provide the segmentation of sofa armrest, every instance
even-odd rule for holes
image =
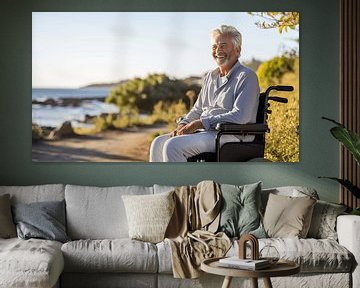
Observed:
[[[353,287],[360,287],[360,216],[352,215],[342,215],[337,217],[337,231],[339,244],[345,247],[354,255],[356,263],[352,274],[353,283]]]

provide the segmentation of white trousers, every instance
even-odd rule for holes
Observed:
[[[191,157],[204,152],[215,152],[215,143],[217,131],[204,131],[199,133],[188,134],[172,137],[168,134],[162,135],[157,137],[152,141],[150,149],[150,162],[187,162],[187,158]],[[238,137],[230,135],[225,135],[221,137],[221,145],[227,142],[237,142],[241,141]],[[245,140],[249,141],[248,139]]]

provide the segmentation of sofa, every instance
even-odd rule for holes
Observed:
[[[0,288],[21,287],[88,287],[124,287],[128,288],[135,287],[221,287],[223,277],[204,273],[199,279],[178,279],[173,277],[171,261],[171,250],[167,241],[152,243],[130,239],[127,217],[122,195],[154,195],[171,191],[175,187],[158,185],[150,187],[138,186],[102,187],[55,184],[29,186],[0,186],[0,196],[8,194],[12,205],[51,201],[64,201],[64,212],[66,216],[66,232],[69,239],[63,242],[33,238],[25,240],[14,237],[0,240]],[[272,278],[273,287],[360,287],[360,270],[357,264],[360,260],[360,216],[342,214],[335,216],[337,239],[291,238],[267,238],[259,239],[260,248],[269,245],[275,246],[281,258],[292,260],[300,264],[301,272],[292,276]],[[310,194],[317,198],[316,190],[304,187],[279,187],[261,190],[261,208],[265,210],[270,194],[300,197]],[[251,287],[251,282],[247,279],[233,278],[232,287]],[[238,251],[237,241],[233,241],[227,256],[237,255]],[[330,209],[324,209],[323,213],[331,212]],[[259,287],[264,284],[259,280]],[[312,221],[320,220],[313,217]]]

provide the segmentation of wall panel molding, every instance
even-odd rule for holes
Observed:
[[[360,135],[360,45],[359,41],[360,37],[360,0],[340,0],[340,121],[349,129]],[[340,178],[349,180],[358,187],[360,186],[360,169],[353,157],[342,145],[340,151]],[[352,208],[356,207],[360,207],[360,199],[357,199],[348,191],[341,186],[340,197],[340,202],[345,204]]]

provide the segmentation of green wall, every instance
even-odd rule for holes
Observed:
[[[102,0],[72,0],[52,1],[42,0],[34,1],[2,0],[0,4],[0,65],[1,69],[0,90],[0,185],[22,185],[48,183],[66,183],[101,186],[142,184],[151,185],[155,183],[172,185],[193,184],[204,179],[212,179],[221,183],[242,184],[262,180],[265,187],[285,185],[307,185],[317,189],[322,199],[336,202],[338,198],[338,185],[326,179],[317,179],[319,175],[337,176],[339,170],[338,145],[331,137],[329,131],[330,125],[325,121],[320,119],[322,115],[337,119],[339,102],[339,5],[337,0],[222,0],[188,0],[184,1],[166,0]],[[301,16],[300,35],[300,55],[301,59],[300,72],[300,162],[295,164],[285,163],[229,163],[219,164],[213,163],[175,164],[163,163],[154,164],[144,163],[31,163],[31,67],[32,11],[299,11]]]

